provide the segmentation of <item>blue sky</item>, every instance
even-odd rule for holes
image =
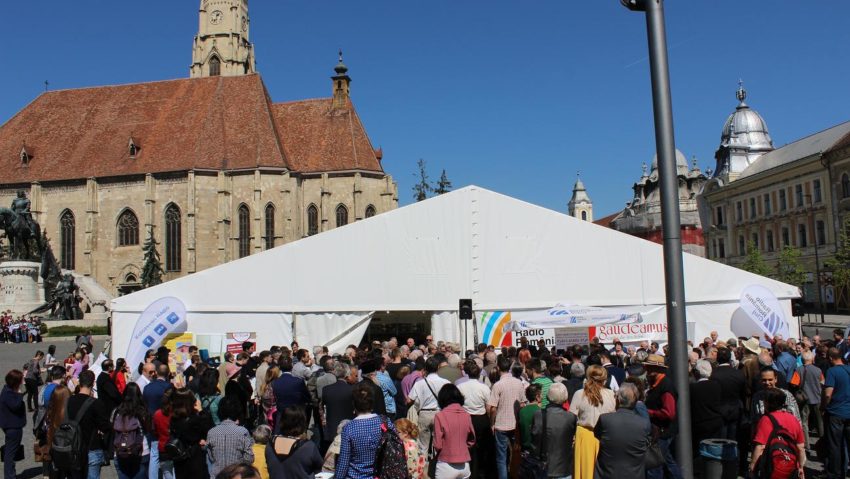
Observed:
[[[644,17],[621,7],[618,0],[458,1],[333,1],[251,0],[252,35],[260,72],[275,102],[328,96],[337,48],[342,48],[353,79],[352,96],[375,146],[383,146],[385,170],[397,179],[401,204],[411,203],[416,160],[425,159],[434,180],[444,167],[456,187],[475,184],[563,212],[579,169],[593,201],[596,218],[623,208],[642,167],[655,154]],[[777,147],[850,119],[850,63],[848,59],[850,3],[844,0],[809,1],[678,1],[666,2],[677,147],[689,158],[696,155],[702,168],[712,167],[722,125],[737,103],[733,95],[739,78],[744,78],[749,104],[764,116]],[[6,44],[0,55],[6,73],[0,77],[0,123],[6,120],[42,92],[46,79],[54,89],[188,77],[192,38],[197,29],[198,0],[147,0],[143,2],[57,2],[53,0],[29,0],[5,5]]]

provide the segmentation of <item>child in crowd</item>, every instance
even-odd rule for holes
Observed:
[[[252,447],[254,454],[254,460],[253,465],[259,472],[261,479],[269,479],[269,473],[265,455],[265,449],[271,437],[271,428],[267,425],[259,425],[254,431],[252,435],[255,444]]]
[[[403,442],[407,460],[407,466],[411,479],[424,479],[426,475],[425,467],[426,463],[425,457],[418,446],[417,439],[419,435],[419,427],[406,418],[402,418],[395,421],[395,425],[400,437]]]

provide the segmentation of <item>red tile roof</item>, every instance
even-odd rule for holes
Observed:
[[[382,171],[365,131],[352,107],[344,111],[330,112],[331,99],[273,104],[259,75],[187,79],[58,91],[44,93],[0,127],[0,171],[4,172],[1,182],[7,184],[202,169],[242,169],[260,166],[285,168],[306,172],[360,169]],[[134,159],[129,156],[130,137],[140,149]],[[22,146],[31,157],[28,166],[21,165]]]
[[[286,103],[274,104],[272,109],[285,153],[292,166],[293,170],[301,172],[315,172],[349,170],[383,171],[376,151],[373,147],[359,118],[350,101],[345,109],[332,109],[333,98],[323,98]]]
[[[594,224],[606,227],[610,227],[610,223],[618,216],[622,213],[621,212],[617,212],[599,219],[593,222]]]

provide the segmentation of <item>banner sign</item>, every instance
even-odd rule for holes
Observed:
[[[177,332],[185,328],[186,320],[186,309],[182,301],[175,297],[164,297],[152,303],[141,313],[133,331],[125,358],[130,369],[134,370],[144,359],[147,349],[157,349],[163,342],[169,334]]]
[[[740,300],[740,307],[753,322],[765,333],[771,337],[779,335],[786,339],[789,337],[789,325],[779,301],[773,293],[765,287],[758,285],[753,285],[746,288],[742,293]]]
[[[244,342],[248,341],[256,343],[256,332],[228,332],[226,339],[226,351],[235,354],[241,353],[243,351],[242,346]]]
[[[589,341],[588,331],[584,328],[580,329],[566,328],[556,328],[554,331],[556,349],[566,350],[569,347],[577,344],[584,345],[588,343]]]

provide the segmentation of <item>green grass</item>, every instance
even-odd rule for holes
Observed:
[[[107,328],[104,326],[87,327],[71,326],[56,326],[54,327],[49,327],[48,332],[48,336],[52,337],[67,336],[77,336],[82,334],[89,330],[91,331],[92,335],[107,335]]]

